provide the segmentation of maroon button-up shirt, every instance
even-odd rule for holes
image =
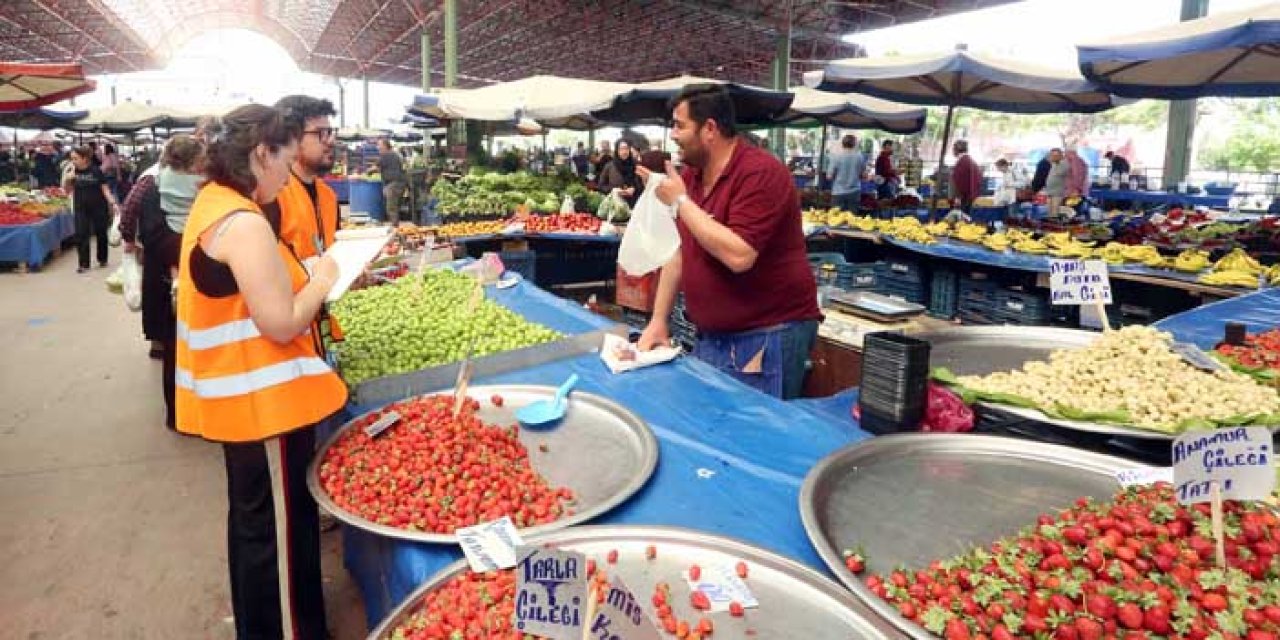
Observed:
[[[678,225],[681,236],[682,284],[688,316],[701,332],[728,333],[747,331],[795,321],[822,319],[817,304],[816,283],[808,263],[799,198],[790,173],[782,163],[766,151],[739,140],[725,169],[708,193],[704,193],[701,170],[687,168],[683,175],[691,200],[739,236],[759,253],[751,270],[737,275],[701,246],[681,221]]]

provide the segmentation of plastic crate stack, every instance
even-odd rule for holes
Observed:
[[[926,289],[921,265],[917,262],[893,258],[880,264],[876,277],[876,292],[891,297],[919,304],[925,304]]]
[[[1054,306],[1050,302],[1047,290],[1030,290],[1019,287],[1007,286],[985,278],[985,274],[970,274],[959,278],[957,313],[959,318],[965,324],[984,325],[1051,326],[1074,323],[1074,307]]]
[[[877,275],[880,269],[879,263],[847,263],[836,266],[836,279],[835,286],[841,289],[853,291],[863,290],[870,291],[876,290],[879,280]]]
[[[499,256],[507,272],[514,272],[520,274],[524,280],[530,283],[535,283],[537,259],[536,252],[531,250],[522,251],[501,251]]]
[[[672,339],[687,352],[692,352],[696,344],[697,329],[687,317],[684,297],[683,293],[678,293],[669,321]]]
[[[835,286],[836,273],[835,269],[845,264],[845,259],[842,254],[831,252],[817,252],[808,254],[809,263],[816,282],[818,286]]]
[[[958,305],[958,274],[950,269],[938,267],[933,269],[931,274],[929,302],[927,306],[929,315],[936,318],[950,320],[956,316]]]

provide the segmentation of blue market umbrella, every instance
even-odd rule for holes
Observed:
[[[0,112],[0,126],[27,129],[47,130],[57,128],[64,128],[68,125],[89,115],[88,110],[76,110],[66,111],[42,107],[34,109],[10,112]]]
[[[1264,97],[1280,95],[1280,3],[1273,2],[1259,7],[1192,20],[1162,28],[1110,39],[1106,42],[1078,46],[1079,65],[1084,75],[1105,90],[1118,95],[1137,98],[1186,99],[1208,96]]]
[[[738,124],[745,126],[763,126],[777,123],[791,106],[794,99],[793,94],[783,91],[775,91],[752,86],[692,76],[679,77],[642,84],[617,96],[608,108],[591,112],[593,116],[604,122],[624,124],[664,124],[671,120],[669,101],[689,85],[708,84],[720,84],[725,87],[734,103]]]

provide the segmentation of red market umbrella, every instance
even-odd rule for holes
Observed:
[[[21,111],[33,109],[95,90],[95,82],[86,78],[79,64],[57,64],[0,62],[0,112]]]

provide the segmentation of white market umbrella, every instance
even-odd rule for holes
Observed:
[[[80,64],[52,64],[0,62],[0,112],[23,111],[34,109],[93,91],[96,83],[86,78]]]
[[[68,125],[68,129],[84,132],[115,133],[131,133],[142,129],[158,127],[167,128],[193,127],[199,116],[188,111],[176,108],[159,106],[129,101],[125,101],[113,106],[100,109],[91,109],[88,116]]]
[[[355,141],[385,138],[391,136],[391,130],[359,127],[346,127],[338,130],[336,134],[337,139],[343,141]]]
[[[1078,46],[1079,66],[1086,77],[1111,93],[1134,98],[1185,99],[1209,96],[1265,97],[1280,95],[1280,3],[1273,2],[1255,8],[1190,20],[1165,27]]]
[[[951,52],[919,55],[845,59],[831,62],[824,69],[805,73],[805,84],[823,91],[859,93],[910,104],[946,106],[947,112],[940,153],[938,177],[944,165],[956,107],[972,107],[984,110],[1031,114],[1056,113],[1096,113],[1117,106],[1110,94],[1098,88],[1074,69],[1043,67],[969,51],[962,46]],[[935,195],[941,185],[935,184]]]
[[[618,95],[632,89],[628,84],[544,75],[539,75],[510,82],[499,83],[474,89],[445,89],[433,94],[418,96],[410,110],[414,114],[441,119],[465,119],[494,122],[515,122],[522,118],[535,120],[545,125],[558,128],[594,128],[600,124],[588,115],[593,111],[608,107]]]
[[[903,135],[917,132],[923,129],[927,112],[924,108],[905,105],[863,95],[825,92],[802,86],[789,89],[795,97],[789,110],[778,119],[780,123],[791,125],[802,125],[807,122],[815,121],[848,129],[876,129]]]

